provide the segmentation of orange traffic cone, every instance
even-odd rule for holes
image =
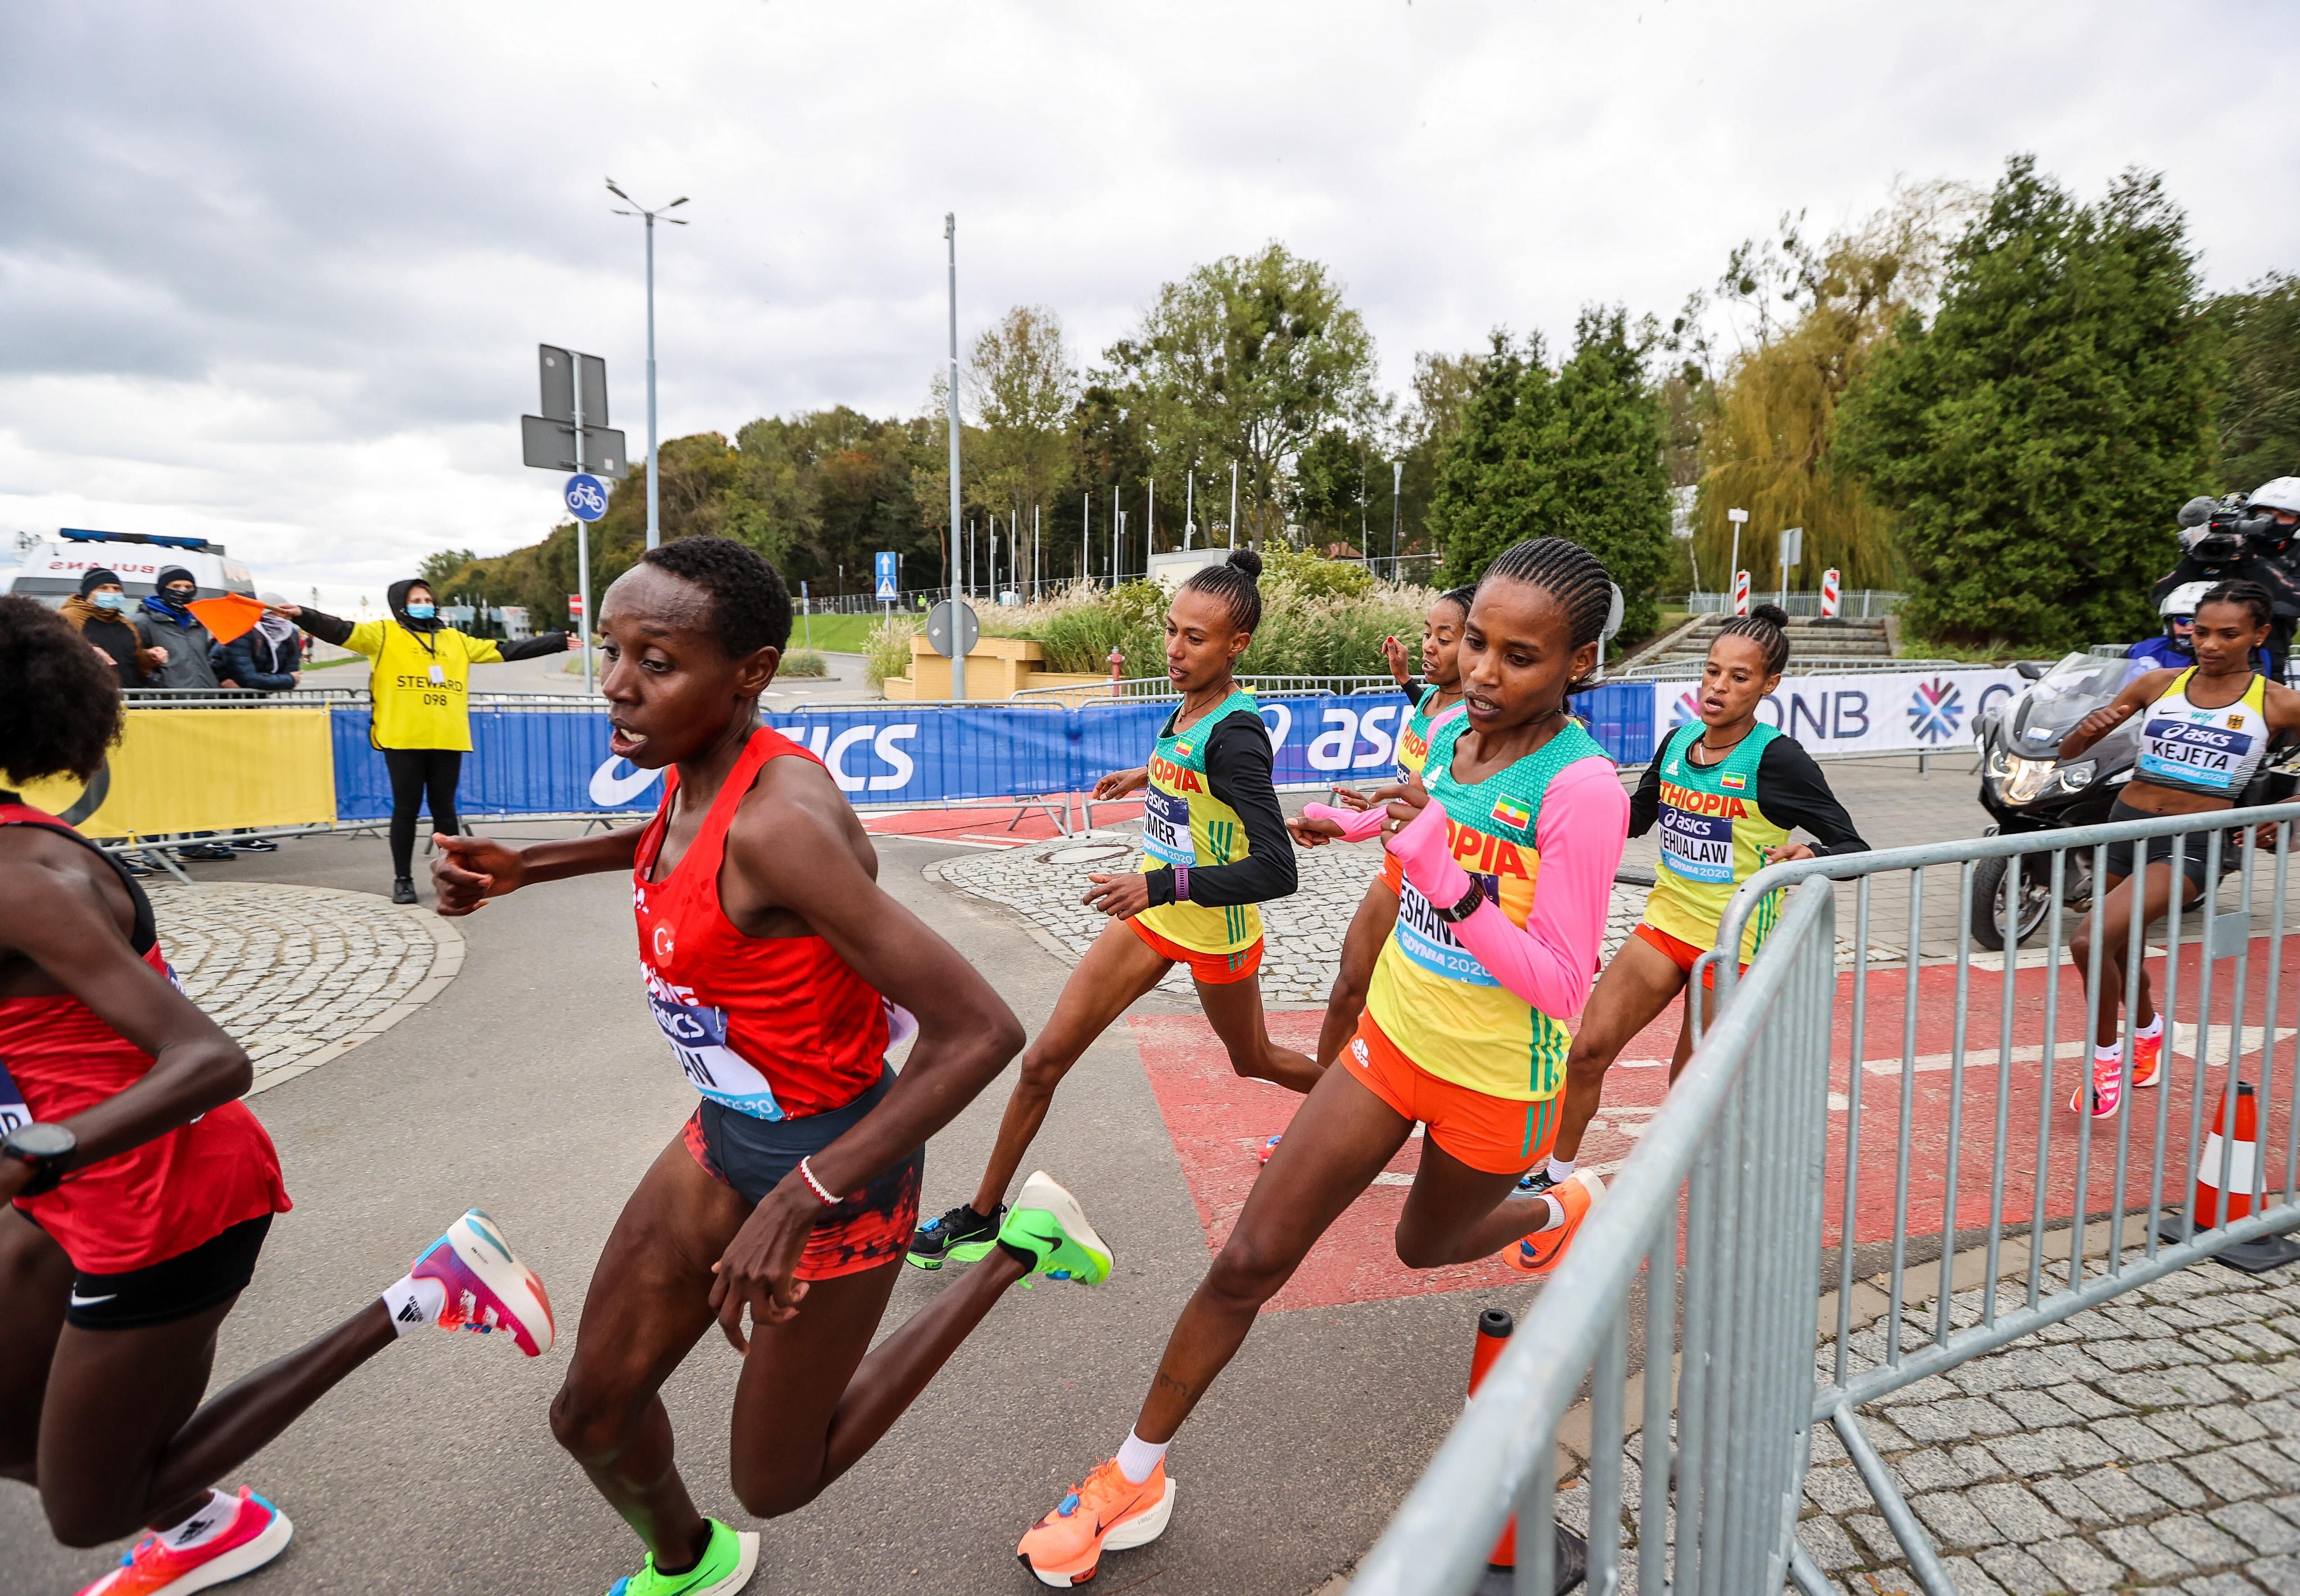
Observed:
[[[1488,1308],[1479,1314],[1468,1390],[1472,1397],[1515,1330],[1513,1318],[1505,1309]],[[1513,1517],[1504,1528],[1489,1556],[1488,1570],[1477,1589],[1479,1596],[1506,1596],[1515,1589],[1516,1522]],[[1587,1571],[1587,1544],[1580,1537],[1561,1524],[1555,1525],[1554,1591],[1561,1596],[1585,1582]]]
[[[2225,1090],[2214,1107],[2199,1157],[2190,1211],[2196,1233],[2245,1218],[2253,1212],[2253,1187],[2260,1166],[2256,1096],[2253,1083],[2238,1080],[2232,1126]],[[2300,1246],[2281,1236],[2268,1235],[2225,1248],[2214,1257],[2222,1263],[2249,1274],[2262,1274],[2300,1258]],[[2159,1238],[2179,1245],[2181,1224],[2177,1215],[2160,1222]],[[2221,1188],[2224,1161],[2227,1166],[2228,1190]]]

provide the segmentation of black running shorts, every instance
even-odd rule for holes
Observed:
[[[84,1330],[136,1329],[184,1319],[229,1300],[249,1284],[272,1217],[263,1215],[230,1226],[202,1244],[171,1258],[119,1274],[77,1274],[72,1283],[66,1316],[68,1324]]]

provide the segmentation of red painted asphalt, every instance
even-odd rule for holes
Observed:
[[[1957,1005],[1954,968],[1942,965],[1920,970],[1911,1109],[1909,1233],[1934,1233],[1943,1226],[1953,1112],[1958,1116],[1955,1226],[1988,1224],[1996,1124],[2004,975],[1983,968],[1969,973],[1965,1069],[1950,1068]],[[1130,1024],[1212,1250],[1227,1236],[1261,1167],[1256,1156],[1263,1137],[1284,1129],[1298,1100],[1284,1090],[1236,1077],[1202,1016],[1138,1016]],[[1497,1260],[1420,1273],[1397,1264],[1390,1241],[1422,1142],[1412,1138],[1384,1176],[1344,1215],[1270,1308],[1278,1310],[1454,1291],[1521,1281]],[[1903,1071],[1904,970],[1871,970],[1868,979],[1855,1236],[1865,1242],[1893,1234]],[[2008,1225],[2029,1220],[2036,1197],[2046,971],[2031,967],[2015,974],[2002,1212]],[[1679,1020],[1674,1007],[1633,1040],[1608,1076],[1604,1106],[1582,1147],[1583,1164],[1610,1174],[1661,1101]],[[2162,1191],[2166,1205],[2186,1205],[2195,1175],[2188,1121],[2197,1075],[2192,1058],[2167,1050],[2163,1087],[2131,1092],[2127,1207],[2146,1205],[2160,1112],[2167,1124]],[[2067,1105],[2084,1057],[2082,985],[2063,964],[2045,1157],[2047,1217],[2065,1218],[2075,1211],[2080,1119]],[[2300,998],[2300,938],[2282,958],[2273,1082],[2262,1091],[2262,1154],[2271,1191],[2288,1184],[2285,1152],[2294,1077],[2290,1011]],[[1832,1242],[1841,1231],[1848,1112],[1854,976],[1840,975],[1833,1037],[1826,1227]],[[2225,1074],[2235,961],[2216,965],[2206,1109],[2217,1099]],[[2244,1077],[2259,1082],[2267,943],[2255,939],[2248,957]],[[2086,1209],[2101,1214],[2112,1201],[2118,1120],[2092,1121]],[[1269,1016],[1273,1040],[1306,1051],[1314,1046],[1320,1015],[1294,1011]],[[2185,1024],[2196,1014],[2197,950],[2189,947],[2181,958],[2179,1011]],[[2161,1003],[2164,961],[2147,961]]]

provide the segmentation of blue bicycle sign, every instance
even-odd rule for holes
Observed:
[[[607,489],[598,478],[588,473],[577,473],[568,478],[564,489],[564,501],[569,512],[586,522],[596,522],[605,514],[608,506]]]

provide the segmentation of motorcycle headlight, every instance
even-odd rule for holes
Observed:
[[[2091,784],[2097,773],[2097,761],[2087,760],[2062,766],[2059,773],[2060,782],[2065,790],[2072,792],[2080,790]]]
[[[2008,773],[2005,788],[2007,800],[2016,804],[2030,802],[2041,796],[2054,784],[2057,768],[2054,762],[2048,760],[2031,760],[2008,756]]]
[[[2009,776],[2012,762],[2011,757],[2002,744],[1992,743],[1988,746],[1985,765],[1986,773],[1990,777],[2001,781]]]

